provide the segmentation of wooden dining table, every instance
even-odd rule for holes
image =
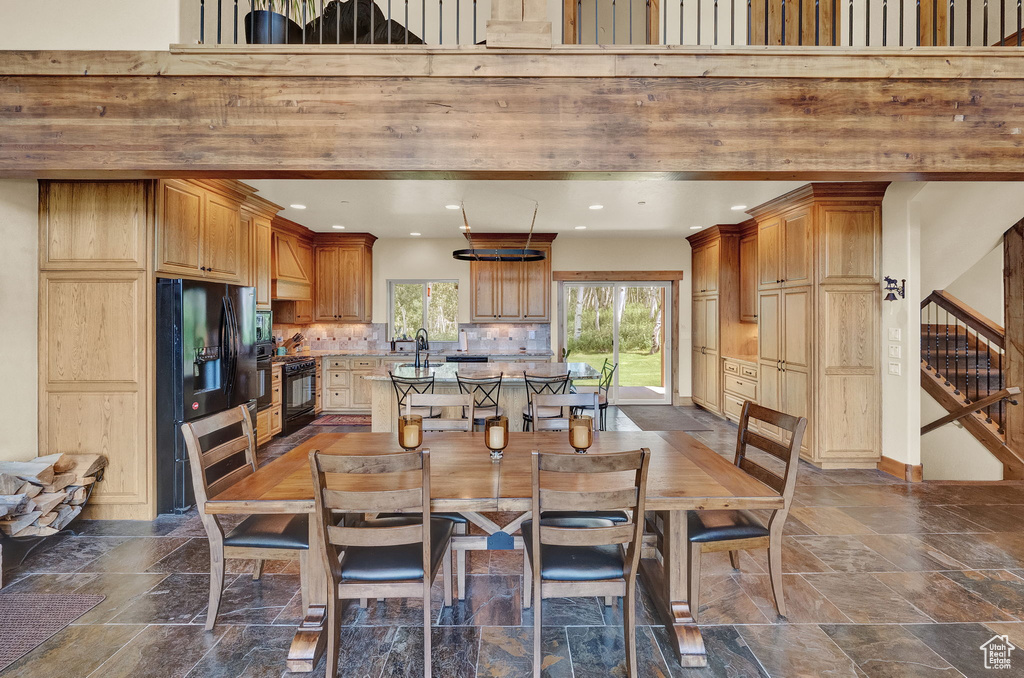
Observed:
[[[651,452],[646,504],[655,534],[648,539],[651,544],[640,563],[640,574],[670,635],[682,666],[699,667],[708,663],[703,642],[687,602],[687,511],[710,509],[782,509],[783,497],[683,431],[608,432],[597,433],[590,455],[648,448]],[[512,433],[502,460],[492,462],[481,433],[446,432],[424,434],[423,447],[431,451],[431,510],[462,513],[475,519],[485,512],[528,512],[531,507],[531,451],[573,453],[564,432]],[[395,433],[319,433],[206,502],[206,511],[215,514],[314,513],[312,478],[308,457],[312,449],[327,454],[385,454],[401,452]],[[319,532],[310,520],[310,555],[301,571],[301,592],[305,616],[296,633],[287,658],[291,672],[312,672],[326,644],[326,606],[330,598]],[[346,483],[358,482],[360,490],[372,489],[373,482],[391,482],[379,489],[393,489],[396,478],[329,476],[328,488],[351,489]],[[590,477],[559,480],[575,490],[600,489],[600,479]],[[521,523],[522,516],[505,528],[488,521],[489,532],[511,531]]]

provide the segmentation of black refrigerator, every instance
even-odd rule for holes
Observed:
[[[195,503],[188,459],[180,424],[246,404],[255,427],[258,390],[255,344],[255,301],[253,288],[210,282],[160,278],[157,282],[156,380],[157,448],[157,504],[159,513],[184,513]],[[206,448],[221,442],[210,437],[201,441]],[[220,437],[229,439],[238,433],[229,431]]]

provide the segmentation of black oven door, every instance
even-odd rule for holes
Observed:
[[[283,398],[284,414],[283,429],[285,434],[290,433],[308,424],[314,419],[316,385],[316,375],[315,368],[284,374],[284,389]]]
[[[258,386],[257,397],[257,409],[261,411],[270,407],[272,403],[272,362],[268,359],[264,361],[257,361],[257,382]]]

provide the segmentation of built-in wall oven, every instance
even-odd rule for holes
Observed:
[[[273,345],[269,343],[256,344],[257,395],[257,410],[261,411],[270,407],[272,403],[272,359],[271,357]]]
[[[283,370],[283,433],[288,434],[307,425],[315,418],[316,374],[316,368],[314,359],[301,359],[285,363]]]

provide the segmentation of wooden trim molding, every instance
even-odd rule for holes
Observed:
[[[556,282],[605,282],[663,281],[668,282],[684,280],[684,271],[660,270],[660,271],[552,271],[552,280]]]
[[[877,465],[877,469],[907,482],[923,482],[923,468],[921,464],[913,465],[904,463],[883,455]]]

